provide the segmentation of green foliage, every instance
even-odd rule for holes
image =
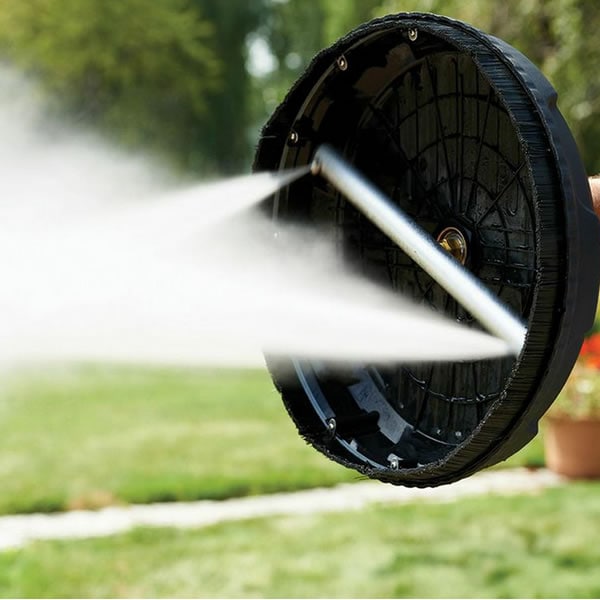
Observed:
[[[327,45],[334,43],[337,39],[354,29],[363,23],[373,18],[375,10],[379,6],[380,0],[361,0],[358,2],[355,0],[322,0],[325,14],[324,31],[325,35],[324,40]]]
[[[283,99],[288,90],[306,67],[316,52],[324,46],[324,27],[325,13],[321,2],[295,2],[291,1],[272,4],[269,19],[256,32],[251,41],[261,41],[273,55],[275,68],[272,72],[257,75],[253,80],[253,115],[255,135],[276,107]]]
[[[249,139],[248,131],[251,120],[251,80],[246,68],[248,57],[247,38],[267,17],[269,0],[192,0],[192,4],[213,23],[215,33],[213,47],[219,59],[222,76],[222,86],[209,96],[209,108],[210,118],[205,120],[194,130],[196,162],[200,162],[212,169],[227,173],[236,173],[249,168],[255,140]]]
[[[515,45],[543,70],[559,92],[560,107],[576,137],[589,172],[600,172],[600,82],[596,75],[600,68],[600,45],[595,42],[600,24],[600,4],[594,0],[505,0],[501,2],[447,0],[241,0],[57,0],[0,0],[0,56],[40,78],[60,107],[85,124],[106,130],[129,146],[148,148],[170,156],[180,165],[193,170],[231,172],[248,169],[260,127],[318,51],[371,17],[399,11],[430,11],[462,19]],[[249,50],[258,38],[272,55],[275,69],[255,76],[248,72]]]
[[[207,117],[207,95],[216,89],[218,68],[215,52],[211,48],[213,29],[186,0],[106,0],[100,3],[95,0],[30,0],[23,2],[0,0],[0,52],[13,63],[41,81],[62,110],[84,124],[102,127],[128,146],[147,147],[170,154],[183,164],[187,161],[193,141],[191,134],[195,125]]]

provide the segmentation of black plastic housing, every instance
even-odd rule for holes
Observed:
[[[536,435],[539,420],[559,392],[569,374],[595,314],[600,276],[600,226],[592,209],[587,177],[571,134],[558,109],[556,92],[536,67],[513,47],[464,23],[432,14],[399,14],[368,22],[318,54],[265,126],[256,153],[255,170],[275,170],[309,164],[318,145],[330,143],[433,236],[447,225],[460,229],[470,242],[469,269],[527,322],[527,338],[521,354],[515,358],[458,363],[338,366],[287,357],[268,357],[269,368],[285,404],[301,435],[325,455],[370,477],[398,484],[423,487],[449,483],[508,458]],[[479,327],[463,309],[321,178],[304,178],[283,191],[270,203],[274,218],[312,224],[341,239],[339,252],[367,277],[445,313],[470,327]]]

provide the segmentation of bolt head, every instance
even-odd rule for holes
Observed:
[[[348,63],[346,58],[343,54],[337,59],[336,63],[338,68],[342,71],[346,71],[348,68]]]

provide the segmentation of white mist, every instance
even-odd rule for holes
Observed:
[[[263,365],[262,352],[326,359],[359,361],[452,360],[484,358],[508,353],[504,341],[456,325],[345,272],[328,240],[319,239],[314,232],[289,227],[282,230],[249,208],[298,176],[306,176],[304,171],[251,175],[211,184],[174,185],[172,178],[155,165],[110,149],[90,136],[65,131],[47,123],[42,110],[31,101],[32,89],[10,74],[0,76],[0,279],[3,291],[0,300],[0,361],[5,367],[23,363],[93,361],[253,367]]]

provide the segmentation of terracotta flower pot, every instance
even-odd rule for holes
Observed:
[[[579,478],[586,479],[600,478],[600,419],[573,419],[558,417],[547,417],[544,438],[545,454],[547,467],[553,471],[568,478]]]

